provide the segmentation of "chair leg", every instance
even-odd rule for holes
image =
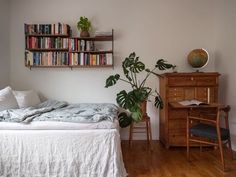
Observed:
[[[130,125],[129,138],[129,147],[131,148],[132,147],[133,133],[133,121]]]
[[[231,144],[231,140],[229,136],[228,143],[229,148],[228,146],[229,150],[230,156],[233,161],[234,157],[233,159],[233,153]]]
[[[189,119],[187,119],[187,128],[186,137],[187,151],[187,160],[190,161],[189,152],[190,154],[189,149],[190,151],[189,146]]]
[[[221,162],[223,167],[223,171],[225,171],[225,165],[224,158],[223,149],[221,137],[220,134],[221,136],[220,128],[221,127],[217,126],[217,131],[218,141],[219,151],[220,149]]]
[[[221,157],[221,162],[223,167],[223,171],[225,171],[225,166],[224,157],[222,144],[223,143],[219,144],[220,155]]]

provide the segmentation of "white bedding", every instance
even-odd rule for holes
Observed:
[[[117,129],[109,129],[105,130],[101,129],[97,130],[0,130],[0,177],[122,177],[127,176],[123,163],[120,142],[120,136]]]
[[[34,121],[28,124],[23,123],[7,122],[0,122],[0,130],[83,130],[88,129],[86,130],[95,129],[112,129],[116,128],[117,129],[119,128],[119,124],[117,119],[115,119],[114,122],[108,121],[110,120],[91,123],[80,123],[66,122],[46,121]]]

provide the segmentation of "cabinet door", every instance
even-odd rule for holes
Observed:
[[[209,96],[210,92],[210,88],[204,87],[196,87],[196,99],[203,102],[207,102],[207,104],[210,100],[210,94]]]

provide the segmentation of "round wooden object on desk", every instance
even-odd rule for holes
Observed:
[[[134,126],[139,124],[140,123],[136,123],[132,122],[130,126],[129,137],[129,146],[132,147],[133,135],[135,133],[146,133],[147,137],[147,142],[149,146],[150,144],[150,148],[152,151],[152,137],[151,126],[150,117],[146,115],[145,114],[142,118],[141,122],[145,122],[145,125],[143,126]]]

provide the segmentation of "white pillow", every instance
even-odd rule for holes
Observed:
[[[24,108],[37,105],[37,104],[41,103],[41,102],[37,93],[33,90],[27,90],[25,91],[13,91],[13,92],[15,96],[17,101],[20,108]]]
[[[13,94],[12,90],[9,86],[1,90],[0,91],[0,111],[6,110],[9,109],[14,109],[19,108],[17,102],[17,101],[14,95]]]

